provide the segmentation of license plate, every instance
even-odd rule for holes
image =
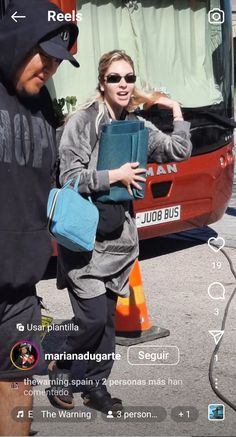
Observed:
[[[137,228],[156,225],[164,223],[169,222],[180,220],[181,214],[181,205],[176,205],[178,206],[173,206],[171,207],[153,210],[151,210],[139,213],[136,214],[136,224]]]

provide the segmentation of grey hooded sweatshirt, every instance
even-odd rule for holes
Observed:
[[[92,298],[105,293],[107,288],[121,296],[127,296],[129,292],[127,284],[131,269],[139,253],[138,236],[135,220],[127,209],[126,218],[121,236],[114,240],[96,241],[95,247],[92,253],[75,253],[61,247],[59,249],[59,269],[58,286],[62,289],[66,284],[63,278],[81,298]],[[95,123],[99,108],[97,101],[88,108],[77,112],[68,120],[61,139],[60,150],[60,181],[62,185],[69,179],[76,179],[80,173],[80,179],[79,192],[89,194],[100,191],[107,191],[110,187],[108,170],[96,171],[99,147],[99,140],[102,124],[110,122],[108,111],[105,107],[105,113],[100,123],[98,137],[94,139]],[[148,159],[159,163],[184,160],[190,157],[192,148],[190,137],[190,123],[183,121],[175,121],[172,135],[167,135],[160,131],[151,123],[139,117],[144,122],[149,131]],[[132,113],[127,113],[126,120],[138,119],[136,115]]]

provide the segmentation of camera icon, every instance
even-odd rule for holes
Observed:
[[[16,329],[19,331],[23,332],[25,329],[24,325],[20,323],[17,323],[16,325]]]
[[[225,15],[224,11],[218,8],[212,8],[208,13],[208,21],[210,24],[214,24],[216,25],[224,23],[225,19]]]

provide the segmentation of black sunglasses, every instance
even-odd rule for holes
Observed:
[[[115,83],[119,83],[123,77],[125,79],[126,83],[135,83],[136,81],[136,75],[132,74],[127,74],[124,76],[122,76],[118,74],[112,74],[105,76],[106,82],[109,83],[113,84]]]

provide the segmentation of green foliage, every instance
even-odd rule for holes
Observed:
[[[76,96],[67,96],[66,98],[54,99],[53,102],[53,106],[56,119],[59,124],[62,124],[64,120],[66,115],[70,112],[74,110],[77,102],[77,100]],[[65,108],[65,104],[66,105],[67,113],[64,112]]]
[[[76,96],[67,96],[65,100],[66,102],[67,103],[72,106],[72,108],[76,106],[77,100]]]

